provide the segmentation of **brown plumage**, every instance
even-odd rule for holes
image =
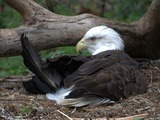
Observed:
[[[92,104],[96,105],[103,104],[113,103],[118,100],[122,98],[127,98],[130,96],[144,93],[146,91],[147,87],[146,79],[142,72],[141,72],[139,64],[123,51],[117,50],[110,50],[101,52],[95,55],[89,56],[64,56],[53,58],[47,59],[46,61],[42,61],[42,60],[33,48],[26,37],[22,34],[21,41],[23,50],[22,55],[23,56],[25,65],[35,74],[31,81],[25,82],[24,85],[27,91],[31,93],[36,93],[47,94],[48,99],[55,100],[59,104],[70,107],[79,107]]]
[[[145,77],[141,71],[140,71],[138,63],[129,57],[126,53],[119,51],[106,51],[95,56],[94,60],[92,60],[81,65],[79,69],[64,80],[65,86],[68,87],[72,86],[73,84],[75,85],[75,89],[85,89],[86,93],[84,94],[93,93],[97,95],[109,98],[125,98],[130,96],[133,95],[144,93],[146,90],[146,81]]]

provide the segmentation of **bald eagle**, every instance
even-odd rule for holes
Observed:
[[[68,107],[80,107],[88,105],[97,105],[114,103],[116,101],[123,98],[127,98],[130,96],[140,94],[146,92],[147,86],[146,79],[142,72],[141,73],[140,65],[128,55],[124,51],[124,42],[118,33],[114,30],[106,26],[98,26],[90,29],[84,36],[77,44],[76,48],[78,52],[83,49],[87,49],[91,54],[90,56],[62,56],[54,58],[49,58],[45,60],[42,60],[37,52],[36,52],[26,36],[23,33],[21,37],[22,50],[23,48],[22,54],[24,61],[25,66],[35,74],[30,81],[24,82],[24,86],[27,91],[34,94],[46,94],[46,97],[51,100],[56,100],[57,104],[62,105]]]

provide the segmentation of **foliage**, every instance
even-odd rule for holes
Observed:
[[[60,47],[50,50],[46,50],[41,52],[42,57],[47,58],[48,57],[52,57],[52,58],[57,56],[64,55],[73,55],[77,54],[75,48],[76,47],[71,46],[67,46],[65,47]]]
[[[144,118],[135,118],[132,120],[144,120]]]
[[[18,56],[15,57],[12,57],[0,58],[0,77],[3,77],[11,75],[19,75],[23,73],[24,76],[27,72],[24,65],[22,61],[22,57]]]
[[[34,109],[29,106],[21,106],[21,108],[19,110],[19,114],[23,116],[24,114],[28,114],[33,110],[31,109]]]
[[[25,75],[29,72],[28,71],[25,66],[24,66],[22,57],[20,56],[16,56],[14,57],[10,57],[0,58],[0,77],[3,77],[11,75]],[[44,51],[40,52],[40,54],[42,57],[43,58],[51,58],[62,55],[73,55],[77,54],[75,48],[76,47],[68,46],[66,47],[60,47],[55,49],[49,50]],[[83,51],[82,55],[86,55],[89,54],[85,51]]]
[[[5,1],[0,1],[0,6],[1,4],[0,8],[2,6],[4,6],[4,11],[0,12],[0,28],[13,28],[18,26],[22,24],[22,19],[19,13],[15,11],[16,10],[9,8],[11,7],[7,5],[3,2]]]
[[[136,20],[142,16],[144,14],[148,7],[151,1],[149,0],[140,1],[138,0],[114,0],[112,1],[106,0],[107,10],[107,12],[105,12],[104,17],[108,19],[126,22],[130,22]],[[2,77],[10,75],[18,75],[22,74],[24,75],[28,73],[23,63],[22,58],[21,56],[15,56],[17,57],[12,57],[0,58],[0,77]],[[0,11],[0,27],[3,28],[13,28],[18,26],[22,24],[22,19],[19,13],[14,10],[4,3],[4,1],[0,1],[0,7],[4,6],[4,11]],[[74,47],[68,47],[60,47],[55,49],[44,51],[43,51],[40,53],[44,58],[49,57],[53,57],[66,54],[69,55],[74,55],[76,54],[75,49]],[[78,9],[80,8],[80,4],[77,3],[77,1],[72,1],[70,0],[70,4],[69,1],[66,7],[66,4],[59,4],[55,6],[54,7],[55,12],[59,14],[68,15],[74,15],[76,14],[76,10],[69,8],[73,6],[76,8],[74,9]],[[46,7],[45,2],[44,0],[34,0],[39,3],[43,6]],[[93,3],[92,2],[90,3],[85,5],[85,6],[88,5],[88,7],[93,9],[96,10],[92,6]],[[84,52],[85,55],[88,53]]]
[[[112,8],[108,11],[110,12],[106,12],[104,16],[104,17],[112,20],[116,20],[124,22],[131,22],[137,20],[145,13],[151,2],[150,0],[145,0],[141,1],[137,0],[114,0],[112,4],[113,4]]]

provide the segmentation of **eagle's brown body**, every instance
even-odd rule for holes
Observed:
[[[64,79],[64,83],[65,87],[69,87],[73,85],[74,84],[76,89],[82,89],[87,92],[84,93],[86,94],[94,94],[105,97],[110,98],[124,98],[129,97],[129,96],[138,94],[143,93],[146,91],[146,79],[143,73],[140,71],[138,63],[131,58],[125,53],[121,51],[106,51],[92,57],[94,57],[95,58],[83,64],[72,74],[66,78]]]
[[[22,55],[24,59],[25,64],[35,75],[31,81],[24,83],[26,90],[31,93],[56,93],[57,90],[61,88],[68,88],[71,92],[67,95],[66,95],[64,99],[76,99],[78,98],[94,96],[102,98],[107,98],[111,100],[118,100],[121,98],[126,98],[132,95],[140,94],[145,92],[147,88],[146,79],[142,72],[141,72],[139,64],[124,52],[115,50],[107,51],[91,56],[63,56],[49,59],[45,61],[42,61],[24,35],[22,34],[21,39],[23,51]],[[68,105],[71,107],[73,105]]]

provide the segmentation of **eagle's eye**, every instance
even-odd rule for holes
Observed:
[[[96,37],[91,37],[90,39],[91,41],[95,41],[96,39]]]

